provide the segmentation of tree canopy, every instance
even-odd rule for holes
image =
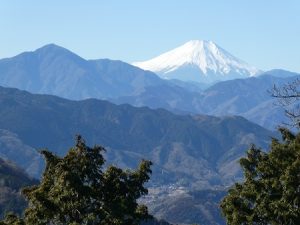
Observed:
[[[100,146],[88,147],[80,136],[78,136],[75,147],[71,148],[65,157],[60,157],[46,150],[40,151],[46,160],[46,167],[41,180],[40,184],[24,189],[23,193],[28,201],[28,206],[25,211],[24,218],[20,219],[13,215],[9,215],[0,224],[50,225],[70,224],[75,225],[79,224],[94,225],[136,225],[142,220],[150,217],[146,206],[137,204],[137,199],[146,194],[148,190],[143,185],[149,180],[151,172],[151,161],[142,160],[137,170],[124,170],[114,166],[110,166],[105,169],[103,167],[105,160],[103,156],[104,148]]]
[[[283,141],[277,139],[273,139],[268,153],[264,152],[260,149],[254,146],[249,149],[246,157],[240,160],[241,167],[243,168],[245,179],[243,183],[237,183],[230,189],[228,195],[221,201],[221,208],[228,224],[236,225],[241,224],[252,224],[293,225],[300,224],[300,132],[296,136],[287,129],[281,128],[281,132]]]

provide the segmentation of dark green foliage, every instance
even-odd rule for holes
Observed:
[[[14,214],[13,213],[9,213],[4,217],[6,218],[2,221],[0,221],[0,225],[25,225],[24,221]]]
[[[300,224],[300,133],[295,135],[286,129],[280,129],[283,138],[283,142],[273,138],[270,152],[266,153],[258,149],[254,145],[247,153],[247,157],[240,160],[240,163],[244,171],[245,179],[244,183],[237,183],[234,187],[229,190],[229,194],[222,200],[221,205],[222,211],[226,218],[228,224],[236,225],[241,224],[254,224],[293,225]]]
[[[12,215],[1,223],[7,224],[8,219],[11,221],[16,220],[15,224],[38,225],[54,224],[57,225],[71,224],[104,225],[137,225],[143,219],[152,218],[148,215],[147,206],[137,204],[137,199],[143,195],[147,194],[147,189],[142,185],[149,180],[151,161],[142,161],[136,171],[125,170],[110,165],[106,170],[103,170],[103,165],[105,161],[102,154],[106,150],[100,146],[88,147],[82,139],[78,135],[76,146],[70,149],[66,156],[61,158],[46,150],[40,151],[46,160],[46,167],[40,184],[24,189],[23,193],[28,200],[29,204],[27,209],[25,210],[24,221],[19,221],[19,219]]]

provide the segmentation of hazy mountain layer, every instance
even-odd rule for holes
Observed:
[[[125,98],[129,96],[147,95],[152,101],[161,102],[166,105],[175,98],[183,102],[192,95],[179,86],[161,79],[158,76],[151,72],[143,70],[120,61],[106,59],[94,60],[86,60],[67,50],[53,44],[49,44],[33,52],[26,52],[14,57],[0,60],[0,86],[13,87],[29,91],[33,93],[51,94],[75,100],[87,99],[88,98],[111,99]],[[148,93],[146,89],[151,87],[155,87],[165,91],[165,97],[161,96],[158,98]]]
[[[300,77],[300,74],[290,72],[281,70],[272,70],[274,71],[267,72],[260,76],[244,79],[239,79],[228,81],[220,82],[210,87],[202,92],[201,101],[201,113],[219,116],[230,115],[240,115],[254,122],[270,129],[276,129],[277,126],[283,124],[283,122],[288,122],[288,118],[285,116],[284,109],[278,104],[277,99],[272,97],[270,92],[274,85],[281,86],[290,82],[291,82]]]
[[[267,128],[274,129],[279,124],[286,120],[282,108],[274,105],[274,101],[268,92],[275,84],[282,84],[292,80],[299,74],[281,70],[275,70],[267,72],[263,76],[232,80],[216,83],[207,89],[207,85],[194,82],[185,82],[178,80],[163,80],[151,72],[142,70],[120,61],[106,60],[92,60],[88,61],[65,49],[54,45],[48,45],[33,52],[26,52],[12,58],[0,60],[0,85],[8,87],[14,87],[36,93],[51,94],[71,99],[79,100],[90,98],[106,99],[118,104],[128,103],[135,106],[147,106],[151,108],[163,108],[179,114],[207,114],[220,116],[229,115],[239,115]]]

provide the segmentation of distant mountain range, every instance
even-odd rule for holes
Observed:
[[[162,109],[153,110],[146,107],[136,108],[129,105],[115,105],[106,101],[93,99],[78,101],[72,101],[48,95],[37,95],[11,88],[0,88],[0,138],[1,142],[0,155],[9,160],[14,161],[32,175],[37,176],[43,169],[43,164],[37,153],[36,149],[47,148],[62,156],[72,146],[75,134],[82,134],[89,145],[100,144],[104,145],[108,150],[106,156],[108,163],[113,163],[123,167],[135,167],[140,159],[145,158],[154,161],[153,172],[149,186],[164,192],[164,186],[172,189],[183,188],[185,194],[192,190],[215,188],[221,189],[241,178],[241,172],[237,160],[244,155],[252,142],[266,149],[270,141],[270,137],[277,135],[245,119],[237,116],[220,118],[209,116],[199,116],[177,115]],[[199,208],[195,208],[195,212],[204,213],[197,219],[208,220],[215,212],[217,204],[209,205],[205,204],[200,198],[198,204],[204,204]],[[148,202],[151,209],[159,215],[170,215],[167,210],[163,212],[157,208],[157,203],[155,196],[153,201]],[[191,208],[186,207],[181,209],[183,214],[187,214]],[[167,205],[167,200],[160,199]]]
[[[237,79],[219,82],[201,91],[195,89],[189,94],[189,98],[177,99],[173,95],[175,104],[166,104],[166,101],[162,101],[156,105],[154,104],[155,100],[152,98],[153,102],[147,98],[149,93],[158,98],[162,95],[161,99],[165,99],[165,90],[153,87],[149,88],[149,92],[140,95],[117,99],[112,101],[116,103],[128,103],[137,106],[142,106],[146,105],[152,108],[164,108],[176,113],[185,114],[205,114],[217,116],[222,116],[237,115],[242,116],[249,120],[269,129],[274,130],[279,126],[290,122],[285,115],[284,108],[279,105],[276,99],[272,97],[270,92],[274,85],[281,86],[300,78],[300,74],[282,70],[273,70],[263,73],[261,76],[242,79]],[[184,88],[189,89],[189,84],[185,83]]]
[[[171,222],[217,224],[223,224],[216,201],[224,195],[224,188],[241,178],[241,172],[237,160],[243,155],[250,144],[254,143],[263,148],[267,147],[275,133],[251,122],[254,122],[273,130],[280,122],[286,120],[282,109],[274,104],[275,100],[271,98],[268,92],[274,84],[281,85],[298,78],[299,74],[281,70],[275,70],[264,73],[260,76],[254,76],[257,69],[250,67],[237,77],[244,77],[212,84],[161,78],[152,72],[143,70],[123,62],[106,59],[96,60],[86,60],[61,47],[51,44],[32,52],[26,52],[14,57],[0,60],[0,85],[5,86],[0,88],[0,158],[13,161],[27,171],[31,176],[39,177],[44,167],[43,161],[36,149],[47,148],[62,156],[72,145],[75,134],[81,133],[89,145],[102,144],[108,149],[106,157],[109,163],[114,163],[123,167],[135,167],[142,157],[154,161],[153,174],[151,181],[148,204],[153,212],[160,218],[168,218]],[[213,51],[213,43],[203,43],[207,51]],[[216,57],[223,52],[216,47]],[[232,75],[224,73],[218,75],[228,78]],[[39,94],[33,94],[9,87],[13,87]],[[191,218],[190,213],[197,213],[198,217]],[[179,221],[178,212],[183,219]],[[225,63],[223,69],[227,71]],[[214,192],[211,188],[219,190]],[[132,106],[144,106],[138,108]],[[198,114],[209,114],[208,116]]]
[[[92,60],[88,61],[71,52],[68,50],[52,44],[43,47],[33,52],[26,52],[11,58],[0,60],[0,72],[1,80],[0,85],[17,88],[30,91],[34,93],[42,93],[53,94],[71,99],[83,99],[92,97],[105,99],[138,94],[147,86],[162,84],[164,83],[154,74],[134,67],[120,61],[104,60]]]
[[[277,99],[272,97],[270,92],[274,85],[281,86],[291,82],[300,77],[300,74],[290,72],[282,70],[274,70],[264,73],[258,77],[253,77],[245,79],[239,79],[221,82],[218,83],[208,88],[201,93],[200,108],[199,112],[206,114],[218,116],[231,115],[239,115],[244,117],[251,121],[273,130],[280,125],[290,122],[286,116],[282,107],[277,104]]]
[[[51,44],[32,52],[26,52],[14,57],[0,60],[0,85],[7,87],[14,87],[34,93],[49,94],[75,100],[80,100],[90,98],[105,99],[118,104],[128,103],[135,106],[147,106],[153,108],[163,108],[179,114],[194,114],[227,115],[240,115],[269,129],[273,129],[282,122],[286,122],[282,108],[274,105],[275,100],[271,98],[267,91],[273,87],[274,83],[281,84],[295,79],[299,74],[281,70],[275,70],[264,73],[260,76],[219,82],[208,88],[207,85],[196,82],[187,82],[179,80],[168,80],[162,79],[152,72],[143,70],[123,62],[106,59],[96,60],[86,60],[61,47]]]
[[[174,49],[147,61],[141,62],[134,62],[132,64],[146,70],[154,72],[163,78],[172,79],[177,79],[187,81],[192,81],[208,83],[239,78],[245,78],[257,75],[262,72],[261,71],[237,58],[211,41],[196,40],[192,40]]]
[[[6,87],[13,87],[39,94],[51,94],[74,100],[78,100],[90,98],[106,99],[116,103],[133,103],[137,106],[147,105],[153,108],[164,108],[181,112],[187,112],[191,111],[190,101],[197,101],[199,94],[188,90],[185,83],[171,82],[161,79],[156,74],[138,68],[123,62],[106,59],[94,60],[85,60],[64,48],[51,44],[43,47],[33,52],[26,52],[12,58],[4,59],[0,60],[0,85]],[[201,87],[198,85],[193,85],[194,90]]]
[[[16,162],[24,168],[30,168],[29,173],[34,175],[42,169],[35,149],[47,148],[59,154],[64,154],[72,144],[74,135],[79,133],[83,135],[91,145],[98,143],[104,145],[109,149],[108,154],[109,161],[128,167],[134,167],[140,158],[146,158],[151,160],[155,163],[153,181],[163,184],[176,183],[183,186],[192,184],[197,188],[229,183],[239,174],[236,160],[242,156],[251,143],[255,143],[263,147],[267,146],[273,133],[240,117],[228,117],[220,118],[209,116],[184,116],[176,115],[162,109],[154,110],[147,108],[137,108],[127,105],[118,106],[108,102],[93,99],[81,101],[72,101],[45,95],[33,95],[27,92],[6,88],[0,88],[0,126],[3,130],[0,134],[1,146],[1,156]],[[21,146],[23,150],[12,151]]]

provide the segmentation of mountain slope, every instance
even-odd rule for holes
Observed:
[[[91,99],[83,101],[71,101],[51,96],[34,95],[16,89],[0,88],[0,128],[16,134],[23,144],[36,149],[43,148],[48,148],[60,154],[64,154],[72,144],[74,135],[80,133],[86,138],[88,143],[95,144],[102,144],[110,149],[107,156],[109,161],[113,161],[120,165],[131,167],[135,166],[139,158],[147,158],[155,162],[153,181],[164,184],[169,183],[176,183],[182,185],[192,185],[199,188],[203,186],[212,186],[216,184],[224,184],[232,182],[233,176],[239,174],[235,161],[242,155],[252,142],[262,146],[266,146],[272,133],[240,117],[231,117],[219,118],[207,116],[199,116],[195,117],[175,115],[165,110],[152,110],[148,108],[137,108],[127,105],[117,106],[108,102]],[[7,159],[14,160],[11,155],[6,154]],[[29,166],[23,163],[23,167]],[[230,167],[228,162],[232,162]]]
[[[10,162],[4,160],[0,157],[0,219],[4,217],[5,213],[9,212],[13,212],[21,215],[23,210],[26,206],[27,203],[20,193],[22,187],[34,185],[38,181],[31,178],[14,164]]]
[[[80,99],[92,97],[97,98],[108,98],[123,95],[129,95],[136,91],[136,86],[143,88],[143,82],[152,84],[161,80],[152,73],[147,73],[142,70],[137,69],[127,64],[117,61],[104,60],[88,61],[65,49],[53,44],[49,44],[33,52],[26,52],[12,58],[4,59],[0,60],[1,86],[14,87],[36,93],[56,94],[56,95],[72,99]]]
[[[146,71],[120,61],[106,59],[94,60],[86,60],[67,50],[53,44],[49,44],[33,52],[26,52],[14,57],[0,60],[0,85],[7,87],[12,87],[28,91],[32,93],[46,94],[50,94],[74,100],[80,100],[90,98],[105,99],[118,104],[129,103],[138,106],[148,106],[152,108],[164,108],[178,112],[189,112],[194,111],[190,101],[198,102],[199,96],[199,88],[196,83],[191,85],[180,82],[169,81],[161,79],[152,72]]]
[[[194,190],[224,187],[231,184],[242,175],[237,160],[243,155],[252,142],[265,148],[275,134],[240,117],[228,117],[220,118],[209,116],[182,116],[173,114],[163,109],[153,110],[146,107],[136,108],[126,104],[118,106],[108,102],[94,99],[79,101],[72,101],[48,95],[38,95],[10,88],[0,88],[0,127],[2,131],[2,146],[20,146],[18,152],[12,154],[4,148],[0,148],[0,154],[10,160],[14,160],[23,168],[33,174],[37,174],[36,168],[29,163],[36,152],[34,149],[47,148],[61,155],[65,154],[69,147],[73,146],[73,139],[76,134],[82,134],[89,145],[100,144],[107,148],[106,158],[109,163],[113,163],[122,167],[135,167],[140,159],[145,158],[154,161],[153,173],[149,187],[155,189],[154,195],[150,195],[147,203],[154,214],[161,218],[166,217],[173,221],[179,221],[176,213],[172,220],[172,214],[180,209],[182,203],[186,201],[185,195],[179,195],[176,199],[167,194],[165,199],[159,193],[165,193],[164,188],[175,190],[185,189],[192,200],[192,204],[184,204],[181,221],[186,223],[211,220],[211,224],[218,224],[219,214],[216,201],[207,205],[205,198],[200,198],[188,192]],[[160,202],[166,206],[172,203],[179,204],[164,210],[158,206]],[[196,218],[188,218],[189,212],[197,213]],[[161,196],[158,200],[156,193]]]
[[[12,58],[0,60],[0,85],[8,87],[15,87],[35,93],[51,94],[70,99],[77,100],[90,98],[105,99],[118,104],[128,103],[135,106],[147,106],[154,109],[163,108],[179,114],[207,114],[220,116],[232,115],[236,114],[244,117],[269,129],[274,129],[277,125],[286,120],[282,108],[273,105],[273,101],[268,92],[276,82],[280,84],[289,81],[299,74],[281,70],[268,71],[262,76],[220,82],[208,88],[196,82],[185,82],[178,80],[167,80],[161,79],[152,72],[148,72],[123,62],[106,59],[96,60],[86,60],[63,48],[52,44],[43,47],[33,52],[26,52]]]
[[[18,135],[10,131],[4,129],[0,129],[0,157],[4,159],[5,160],[12,160],[18,165],[23,165],[23,168],[25,168],[27,173],[34,177],[39,178],[41,174],[44,169],[44,164],[41,156],[36,149],[33,148],[23,143],[18,136]],[[1,95],[0,98],[1,100]]]
[[[157,86],[167,87],[172,90],[175,85],[167,82],[161,79],[153,73],[145,71],[120,61],[106,59],[94,60],[86,60],[73,53],[68,50],[52,44],[43,47],[33,52],[26,52],[14,57],[0,60],[0,85],[7,87],[13,87],[29,91],[33,93],[47,94],[51,94],[71,99],[79,100],[89,98],[112,99],[127,96],[136,96],[144,92],[146,87]]]
[[[207,83],[224,80],[228,80],[238,78],[243,78],[255,75],[259,73],[259,70],[235,57],[211,41],[192,40],[179,47],[147,61],[143,62],[136,62],[132,64],[143,69],[152,71],[164,78],[188,81],[206,82]]]
[[[226,191],[222,190],[201,190],[195,191],[173,190],[173,192],[163,192],[158,195],[153,196],[154,200],[149,202],[149,209],[159,218],[163,218],[175,224],[193,224],[218,225],[225,224],[224,218],[222,217],[220,208],[219,203],[224,196],[226,195]],[[154,189],[150,189],[150,197],[152,194],[152,192],[156,193]]]
[[[283,122],[288,122],[285,116],[284,109],[276,104],[276,99],[272,97],[269,91],[273,88],[273,84],[279,86],[289,83],[300,77],[300,74],[279,70],[275,70],[264,73],[261,76],[244,79],[239,79],[221,82],[214,85],[202,92],[200,108],[202,113],[219,116],[230,115],[239,115],[270,129],[274,129]],[[275,76],[272,76],[274,72]]]

